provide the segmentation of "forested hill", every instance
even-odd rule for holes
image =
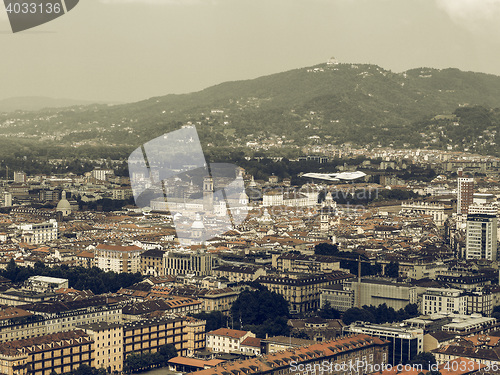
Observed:
[[[463,149],[485,153],[498,153],[500,113],[493,108],[500,108],[500,77],[486,74],[447,69],[418,68],[402,73],[393,73],[375,65],[357,64],[321,64],[313,67],[298,69],[245,81],[226,82],[192,94],[162,96],[135,103],[114,106],[98,105],[49,110],[0,114],[0,157],[14,154],[43,157],[80,157],[94,156],[114,158],[127,155],[130,150],[160,134],[177,129],[188,122],[196,125],[203,143],[212,147],[243,146],[252,141],[261,141],[277,136],[285,136],[284,146],[351,142],[360,145],[406,147],[425,147]],[[479,126],[480,132],[474,130]]]

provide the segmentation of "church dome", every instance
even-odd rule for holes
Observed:
[[[71,206],[69,202],[66,198],[66,193],[64,190],[61,195],[62,195],[62,198],[58,203],[55,211],[62,212],[63,216],[66,216],[70,214],[72,210]]]

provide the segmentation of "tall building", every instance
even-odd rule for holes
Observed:
[[[462,171],[459,171],[457,197],[457,214],[462,215],[467,215],[469,206],[473,203],[474,187],[474,182],[473,178],[466,177],[462,177]]]
[[[466,231],[466,259],[484,259],[496,261],[497,257],[497,219],[496,215],[484,214],[471,214],[467,216]]]

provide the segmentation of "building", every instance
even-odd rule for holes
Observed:
[[[288,254],[273,254],[272,259],[272,266],[280,272],[292,272],[315,273],[338,271],[340,270],[340,262],[335,257],[320,255],[307,255],[286,253]]]
[[[124,359],[123,352],[123,326],[119,323],[111,323],[101,322],[78,327],[90,336],[93,342],[94,362],[94,367],[98,368],[102,368],[111,372],[121,372],[123,369],[123,363]]]
[[[68,288],[68,279],[59,278],[43,276],[30,276],[26,282],[28,289],[41,293],[48,292],[53,292],[58,289],[63,288]]]
[[[493,297],[492,293],[486,290],[479,291],[472,291],[466,293],[467,299],[467,314],[482,314],[485,316],[490,316],[493,311]]]
[[[330,273],[315,275],[288,275],[283,277],[274,275],[272,276],[262,276],[257,279],[257,282],[265,286],[271,291],[282,295],[289,304],[290,311],[293,313],[302,313],[320,308],[320,299],[321,289],[331,285],[338,284],[353,277],[353,275],[343,272],[338,271]]]
[[[356,334],[364,334],[382,339],[390,342],[388,357],[386,363],[393,365],[409,363],[414,357],[423,351],[423,341],[424,333],[423,329],[407,327],[398,325],[380,324],[379,325],[369,323],[357,322],[343,328],[345,333]]]
[[[340,284],[336,284],[324,287],[320,289],[320,305],[322,308],[325,304],[329,304],[333,308],[341,312],[344,312],[351,308],[355,307],[355,294],[354,289],[346,288],[344,283]]]
[[[94,261],[96,266],[106,272],[111,271],[118,273],[135,273],[140,272],[140,265],[141,259],[140,255],[145,251],[143,249],[137,246],[124,246],[120,245],[98,244],[94,252]]]
[[[104,181],[107,180],[108,176],[112,176],[114,175],[114,171],[111,169],[95,169],[90,173],[92,173],[92,177],[96,179],[96,180],[100,180]]]
[[[69,302],[45,302],[19,306],[19,308],[34,315],[31,316],[7,319],[0,321],[0,342],[5,342],[15,340],[29,339],[50,334],[75,330],[78,326],[99,322],[118,323],[122,321],[122,306],[115,299],[99,296],[91,298]]]
[[[249,359],[223,363],[214,367],[190,373],[190,375],[222,375],[235,374],[258,375],[315,374],[321,374],[318,368],[325,369],[324,374],[344,375],[356,373],[351,368],[357,369],[359,374],[373,373],[381,370],[381,364],[387,364],[389,342],[366,335],[360,334],[340,338],[335,340],[304,346],[267,354],[263,356]],[[363,363],[363,368],[356,367],[356,363]]]
[[[26,183],[27,181],[27,177],[25,172],[19,171],[15,171],[14,174],[14,183]]]
[[[230,282],[248,282],[257,280],[261,276],[266,276],[266,270],[262,267],[245,266],[223,265],[213,268],[213,275],[217,277],[222,277],[226,278]]]
[[[263,345],[265,353],[273,353],[302,347],[312,345],[316,342],[315,341],[306,339],[302,339],[289,336],[272,336],[274,337],[269,337],[262,340]]]
[[[161,250],[157,249],[152,249],[141,253],[140,258],[140,267],[142,275],[164,276],[163,258],[165,254],[165,252]]]
[[[211,275],[212,271],[213,258],[211,253],[203,252],[194,252],[184,253],[169,251],[164,254],[163,261],[163,273],[159,276],[186,274],[193,274],[197,276],[204,276]]]
[[[3,374],[8,374],[17,375],[26,374],[29,368],[29,375],[44,375],[68,373],[77,369],[82,365],[94,367],[93,348],[93,342],[90,336],[81,330],[75,330],[68,332],[61,332],[30,339],[16,340],[0,344],[0,355],[2,357],[2,365],[10,368]]]
[[[246,331],[230,329],[226,328],[221,328],[216,330],[206,333],[206,348],[211,351],[215,352],[234,353],[242,353],[241,343],[246,339],[250,337],[255,338],[255,334],[250,331]]]
[[[196,352],[204,349],[206,344],[206,337],[205,333],[206,321],[187,316],[189,317],[185,318],[187,322],[186,324],[187,340],[187,356],[193,356]]]
[[[413,304],[417,303],[417,287],[410,284],[375,278],[363,278],[360,283],[356,278],[343,283],[345,291],[354,291],[354,300],[355,306],[360,307],[365,305],[369,305],[377,306],[384,303],[389,307],[399,310],[409,304]]]
[[[459,176],[457,182],[458,182],[457,201],[457,215],[467,215],[469,206],[473,203],[474,187],[474,178],[462,177],[461,171],[459,171]]]
[[[22,240],[28,244],[33,245],[40,244],[52,241],[58,239],[58,224],[55,219],[51,219],[47,222],[37,223],[22,224],[18,226],[22,236]]]
[[[127,323],[123,326],[124,336],[124,358],[133,353],[139,354],[149,352],[155,353],[163,346],[167,344],[172,344],[176,349],[179,356],[186,356],[188,351],[187,342],[187,338],[188,334],[186,329],[187,325],[187,320],[183,318],[167,319],[155,319],[144,320]]]
[[[422,301],[421,310],[423,315],[428,315],[438,313],[454,313],[463,315],[467,314],[467,297],[461,289],[443,288],[428,288],[426,292],[422,296]]]
[[[466,233],[466,259],[484,259],[496,261],[497,257],[497,219],[496,215],[482,214],[467,214]]]
[[[432,216],[433,220],[437,226],[443,226],[447,218],[445,211],[445,206],[446,205],[442,204],[423,202],[403,202],[401,205],[401,213],[415,213],[427,215]]]

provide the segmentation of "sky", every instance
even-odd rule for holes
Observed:
[[[248,79],[326,62],[331,56],[344,63],[371,63],[396,72],[419,67],[445,68],[449,67],[500,75],[500,0],[82,0],[71,12],[51,22],[19,33],[12,33],[5,11],[0,9],[0,99],[13,97],[34,96],[117,102],[131,102],[162,95],[192,92],[227,81]]]

